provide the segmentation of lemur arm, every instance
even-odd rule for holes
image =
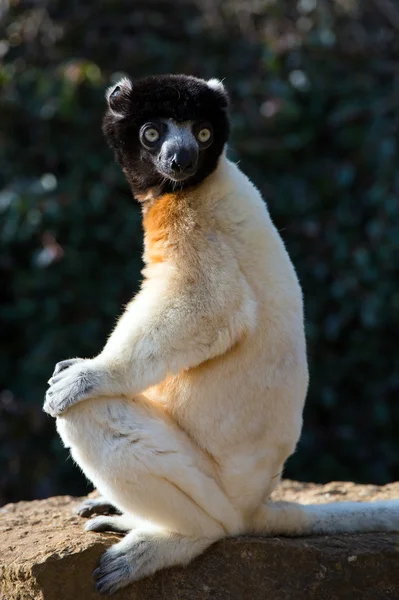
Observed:
[[[59,362],[49,383],[44,410],[54,417],[60,415],[73,405],[87,398],[98,396],[133,396],[164,380],[167,375],[179,373],[225,352],[237,342],[246,332],[255,326],[256,305],[249,287],[243,276],[238,271],[233,286],[216,285],[214,289],[198,289],[198,283],[193,286],[184,281],[146,282],[140,292],[127,308],[100,355],[93,359]]]

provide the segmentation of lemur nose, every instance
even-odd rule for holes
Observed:
[[[182,148],[177,151],[174,155],[172,159],[171,164],[172,169],[176,172],[184,173],[185,172],[193,169],[195,165],[194,155],[189,150]]]

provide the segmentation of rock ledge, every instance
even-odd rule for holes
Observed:
[[[399,598],[399,535],[381,533],[293,539],[283,538],[236,538],[217,543],[188,567],[169,569],[120,591],[112,597],[116,600],[316,600],[394,600]],[[98,600],[102,597],[95,593],[91,579],[91,574],[104,550],[119,539],[116,535],[82,532],[83,520],[73,514],[72,510],[80,499],[64,496],[45,500],[5,505],[0,511],[0,600]],[[336,482],[323,486],[284,480],[274,498],[308,503],[350,500],[373,500],[399,497],[399,482],[382,487],[358,485],[345,482]]]

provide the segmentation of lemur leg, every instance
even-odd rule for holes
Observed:
[[[123,524],[126,515],[142,519],[136,529],[127,535],[125,539],[107,552],[96,575],[100,591],[111,591],[152,573],[163,567],[187,563],[215,541],[227,535],[240,533],[243,529],[243,521],[240,514],[232,505],[219,484],[214,464],[161,409],[141,396],[133,400],[97,398],[88,400],[71,408],[57,420],[58,430],[66,446],[70,447],[72,456],[99,491],[124,513],[117,521],[108,519],[106,525]],[[92,529],[104,524],[97,520]]]
[[[83,501],[79,506],[74,509],[74,513],[82,517],[89,517],[95,514],[105,515],[106,514],[118,514],[121,512],[111,504],[104,496],[93,498],[88,498]]]

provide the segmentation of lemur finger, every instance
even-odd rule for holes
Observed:
[[[63,379],[67,378],[69,375],[69,371],[66,369],[56,374],[58,375],[54,375],[48,380],[48,384],[51,386],[52,386]]]
[[[53,377],[71,366],[79,362],[81,362],[85,359],[79,358],[72,358],[74,359],[69,359],[62,361],[58,362],[55,367],[52,377]]]

